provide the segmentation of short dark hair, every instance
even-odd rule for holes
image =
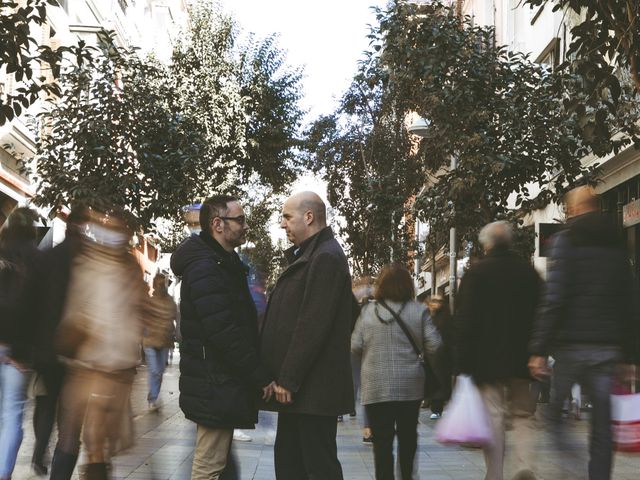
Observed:
[[[199,221],[201,229],[207,233],[209,230],[209,226],[213,218],[223,216],[228,212],[228,204],[232,202],[238,202],[237,198],[231,195],[214,195],[205,200],[201,205],[199,213]]]
[[[408,270],[404,265],[398,263],[394,263],[383,267],[375,283],[374,299],[379,300],[386,300],[403,303],[414,299],[415,295],[414,283]]]

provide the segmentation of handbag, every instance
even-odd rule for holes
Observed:
[[[488,414],[480,393],[470,377],[466,375],[459,375],[457,379],[451,400],[443,416],[439,421],[436,427],[436,440],[441,443],[447,444],[485,447],[493,442],[493,433]]]

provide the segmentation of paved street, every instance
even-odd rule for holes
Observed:
[[[164,406],[159,413],[147,413],[146,408],[146,368],[142,367],[136,379],[132,400],[136,445],[116,458],[114,464],[114,479],[159,480],[189,480],[195,434],[194,425],[185,419],[178,407],[178,369],[176,363],[167,370],[161,396]],[[426,480],[454,479],[459,480],[482,479],[484,471],[482,454],[479,450],[441,446],[432,439],[434,422],[428,419],[429,410],[422,410],[419,432],[419,478]],[[273,446],[275,434],[275,414],[261,413],[259,429],[250,433],[254,441],[246,443],[236,443],[235,451],[240,463],[242,480],[273,480]],[[371,446],[361,444],[360,417],[352,418],[347,416],[338,428],[338,440],[340,456],[346,480],[373,480],[373,455]],[[574,479],[584,478],[584,474],[571,468],[571,462],[559,460],[554,452],[547,434],[539,428],[534,439],[540,471],[545,479],[554,480],[561,478]],[[25,419],[25,436],[14,475],[15,480],[37,479],[30,470],[30,460],[33,444],[33,433],[31,428],[32,408],[30,403]],[[614,476],[616,480],[637,480],[640,475],[640,455],[617,455]],[[587,426],[587,421],[570,422],[578,444],[584,444]]]

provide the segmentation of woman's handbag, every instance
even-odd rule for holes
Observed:
[[[470,377],[466,375],[461,375],[457,378],[451,401],[436,427],[436,440],[441,443],[448,444],[474,446],[482,447],[491,444],[493,440],[493,434],[490,420],[480,393]]]

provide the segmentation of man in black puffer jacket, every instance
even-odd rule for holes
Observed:
[[[219,478],[226,465],[234,428],[254,428],[257,421],[257,404],[261,392],[264,399],[272,393],[271,376],[261,365],[258,353],[258,331],[256,310],[247,283],[247,269],[233,249],[244,243],[248,228],[243,210],[236,197],[219,195],[210,198],[202,204],[200,211],[201,234],[192,236],[183,242],[171,258],[171,266],[175,274],[182,277],[180,310],[181,316],[180,405],[186,417],[197,424],[197,441],[192,470],[192,480],[214,480]]]
[[[612,437],[610,415],[610,396],[613,387],[615,368],[618,363],[635,363],[638,359],[637,329],[638,323],[634,301],[635,290],[627,258],[613,226],[598,211],[598,199],[589,187],[580,187],[567,194],[566,203],[568,218],[566,229],[556,234],[552,245],[551,262],[544,294],[530,345],[531,357],[529,365],[533,375],[539,377],[546,375],[546,359],[551,353],[555,359],[550,414],[561,450],[566,448],[559,427],[563,402],[569,395],[572,384],[579,383],[585,388],[593,406],[590,446],[589,479],[610,479],[612,464]]]

